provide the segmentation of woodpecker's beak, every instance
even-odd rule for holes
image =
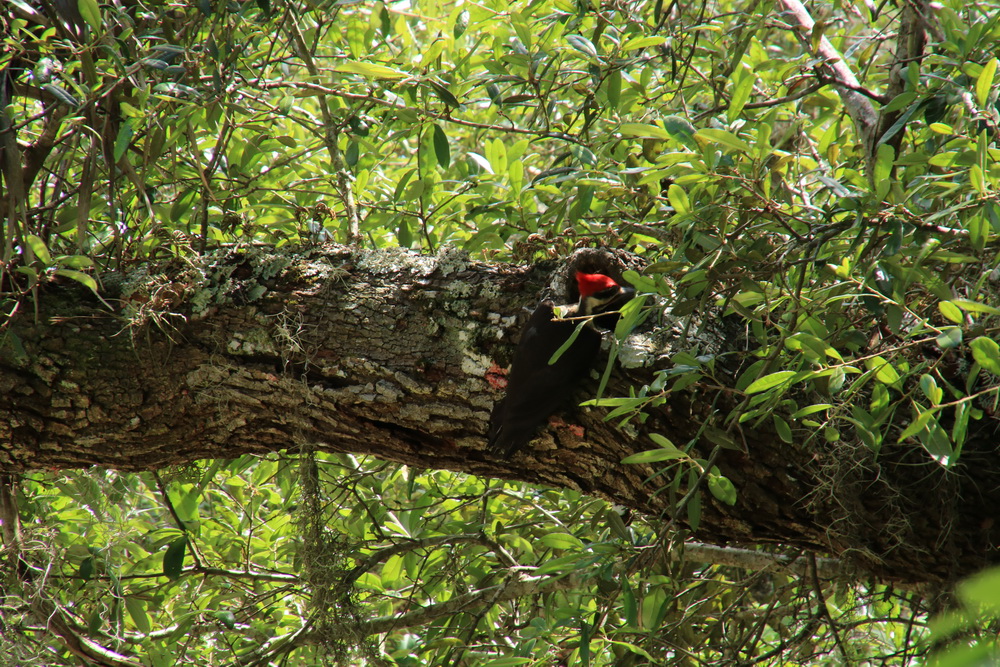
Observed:
[[[616,286],[603,290],[587,297],[580,303],[579,313],[583,315],[589,315],[605,313],[617,310],[630,300],[635,296],[635,290],[630,287],[624,287]]]

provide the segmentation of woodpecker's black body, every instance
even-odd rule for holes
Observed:
[[[496,404],[491,416],[488,438],[490,449],[507,457],[528,443],[548,417],[565,404],[581,381],[585,379],[599,352],[602,335],[598,328],[612,329],[619,316],[615,313],[601,314],[616,310],[632,297],[634,290],[622,287],[605,275],[576,273],[581,300],[572,307],[561,309],[563,318],[596,315],[591,321],[584,325],[572,345],[552,364],[547,363],[573,333],[580,321],[553,321],[555,304],[547,300],[540,303],[524,327],[509,374],[506,397]]]

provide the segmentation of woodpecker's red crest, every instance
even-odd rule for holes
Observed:
[[[611,277],[601,274],[589,274],[581,272],[576,272],[576,279],[579,292],[582,299],[593,295],[605,289],[612,288],[621,288]]]

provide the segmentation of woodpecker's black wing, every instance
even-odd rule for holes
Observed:
[[[578,322],[553,322],[554,306],[553,301],[542,301],[524,326],[509,375],[506,396],[496,404],[491,416],[488,438],[488,447],[506,458],[529,442],[549,416],[564,405],[592,366],[600,348],[601,334],[591,326],[584,326],[573,343],[553,365],[548,363],[553,354],[566,342],[576,328]]]

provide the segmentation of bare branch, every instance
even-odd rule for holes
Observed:
[[[825,36],[820,37],[813,50],[813,36],[817,25],[803,4],[798,0],[780,0],[780,4],[784,7],[784,15],[792,19],[795,34],[801,43],[822,59],[822,68],[829,77],[840,94],[845,106],[866,146],[871,146],[878,120],[878,116],[867,95],[858,92],[862,87],[855,75],[842,56]]]

